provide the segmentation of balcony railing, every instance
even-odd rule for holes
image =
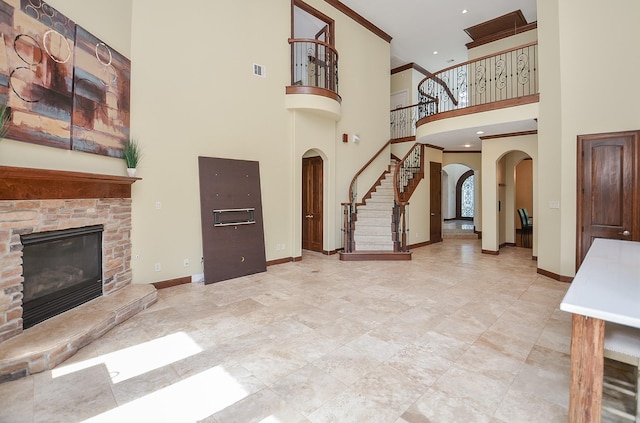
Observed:
[[[443,70],[424,78],[418,85],[419,96],[421,103],[435,100],[436,105],[427,109],[427,116],[434,114],[529,96],[538,94],[538,60],[537,41],[477,59],[452,67]]]
[[[415,137],[416,133],[416,122],[424,117],[437,113],[437,104],[435,100],[430,100],[428,101],[391,110],[390,115],[390,131],[391,139],[400,139],[404,138]]]
[[[333,47],[324,42],[312,39],[288,39],[291,46],[291,86],[298,86],[313,87],[329,90],[337,94],[338,92],[338,53]]]

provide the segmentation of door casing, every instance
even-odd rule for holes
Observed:
[[[577,180],[577,215],[576,270],[579,268],[594,238],[621,239],[640,242],[640,176],[639,172],[640,154],[640,130],[600,134],[578,135]],[[625,231],[629,231],[629,235],[624,235]]]

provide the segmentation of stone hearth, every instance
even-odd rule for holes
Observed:
[[[23,280],[21,235],[32,233],[104,224],[102,247],[103,278],[103,296],[86,304],[90,306],[94,302],[111,295],[131,284],[132,277],[130,265],[131,255],[131,186],[138,178],[59,171],[5,167],[0,165],[0,356],[6,352],[5,343],[23,335],[22,316]],[[137,305],[132,308],[139,311],[155,301],[155,291],[152,299],[143,301],[144,307]],[[37,330],[38,324],[24,332]],[[33,369],[45,370],[38,364]],[[64,347],[64,354],[68,354],[68,348]]]

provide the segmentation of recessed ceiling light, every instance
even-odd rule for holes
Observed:
[[[468,13],[468,10],[467,9],[463,9],[462,12],[462,14],[464,14]]]
[[[436,55],[438,54],[438,51],[434,51],[433,54]]]
[[[484,134],[484,131],[477,131],[476,134],[479,135]]]
[[[465,144],[464,146],[465,148],[469,148],[472,146],[469,144]]]

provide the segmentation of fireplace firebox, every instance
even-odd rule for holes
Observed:
[[[58,314],[71,309],[102,295],[102,242],[103,224],[83,227],[21,235],[23,247],[23,328],[26,329]]]

